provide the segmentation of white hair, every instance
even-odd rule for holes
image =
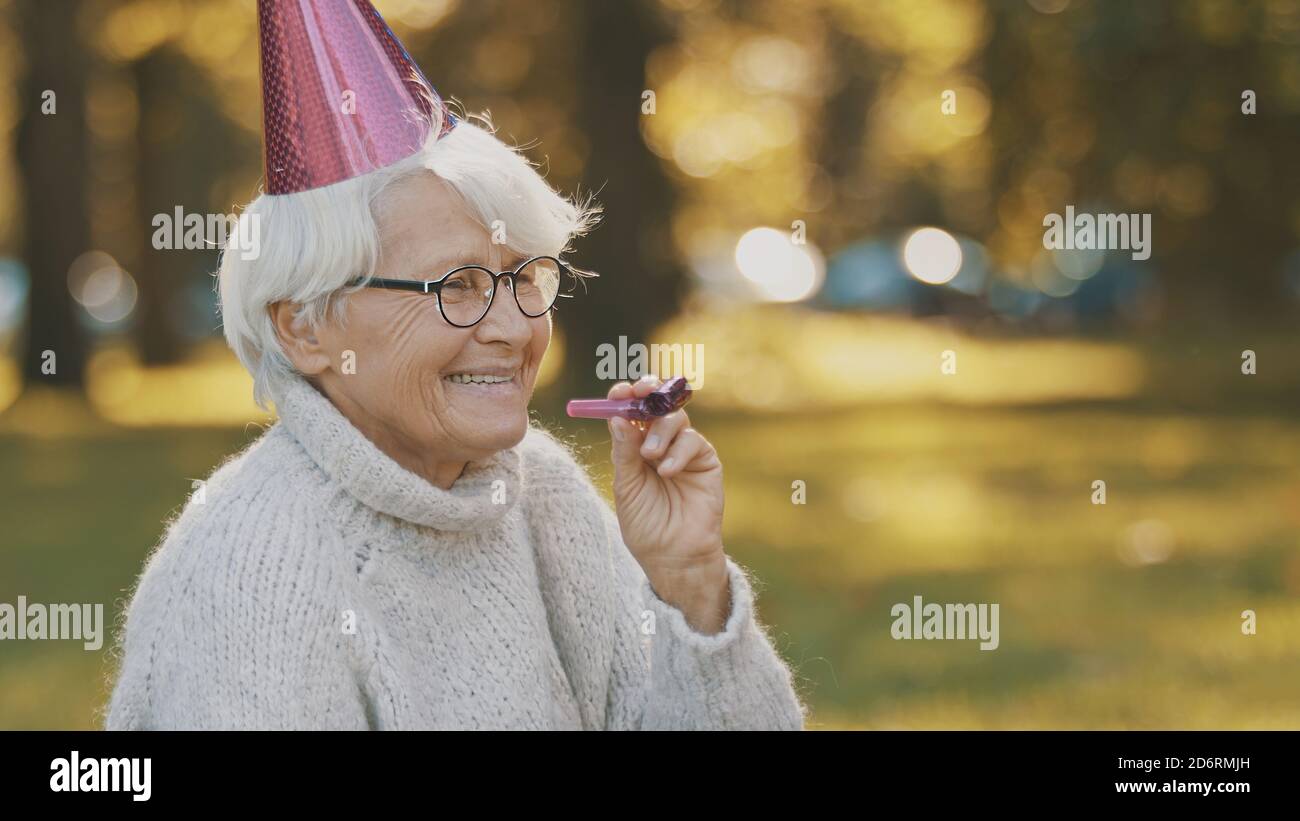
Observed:
[[[405,160],[362,176],[312,190],[282,195],[259,194],[242,212],[239,221],[255,220],[256,234],[241,224],[239,236],[259,236],[259,251],[252,259],[229,245],[222,257],[218,275],[223,328],[228,344],[254,378],[254,400],[265,410],[273,377],[294,370],[282,348],[268,306],[283,300],[301,305],[296,319],[316,328],[333,305],[338,319],[346,296],[363,286],[346,287],[350,280],[375,276],[380,241],[377,223],[381,195],[390,184],[427,169],[449,183],[462,196],[472,214],[487,228],[500,219],[507,227],[507,246],[518,254],[559,256],[569,249],[569,242],[593,226],[600,210],[589,203],[562,198],[518,151],[495,138],[486,119],[483,128],[464,119],[439,139],[435,127],[422,149]],[[581,276],[593,275],[574,269]]]

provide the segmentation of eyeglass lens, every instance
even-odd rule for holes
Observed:
[[[449,321],[458,325],[469,325],[478,321],[486,314],[492,294],[493,277],[486,269],[474,267],[460,270],[444,278],[439,295],[443,311]],[[519,271],[514,295],[520,309],[530,317],[542,316],[552,305],[558,293],[562,271],[555,260],[543,258],[531,261]]]

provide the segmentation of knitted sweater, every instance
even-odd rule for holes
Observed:
[[[802,729],[805,714],[788,670],[756,619],[753,591],[746,572],[728,557],[732,610],[722,632],[711,636],[693,631],[681,611],[659,599],[622,540],[617,518],[566,447],[533,422],[521,444],[470,465],[448,491],[435,487],[386,456],[309,383],[294,375],[271,388],[280,420],[251,445],[219,467],[173,521],[138,581],[119,641],[120,669],[106,712],[106,729],[460,729]]]

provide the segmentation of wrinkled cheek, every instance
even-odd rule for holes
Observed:
[[[446,391],[446,385],[440,381],[440,368],[432,365],[427,365],[415,374],[411,383],[414,402],[418,403],[423,411],[427,413],[440,411],[447,406],[448,398]]]
[[[437,386],[432,383],[436,380],[437,370],[424,363],[405,346],[397,346],[394,351],[395,361],[391,362],[390,377],[387,388],[394,404],[398,406],[398,410],[405,413],[416,413],[427,412],[437,398],[435,391]]]

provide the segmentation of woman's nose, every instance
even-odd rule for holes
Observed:
[[[479,326],[492,326],[497,333],[524,338],[531,334],[528,324],[528,319],[519,306],[512,290],[513,286],[510,279],[503,278],[498,281],[495,296],[490,289],[484,292],[484,302],[491,298],[491,303]]]

